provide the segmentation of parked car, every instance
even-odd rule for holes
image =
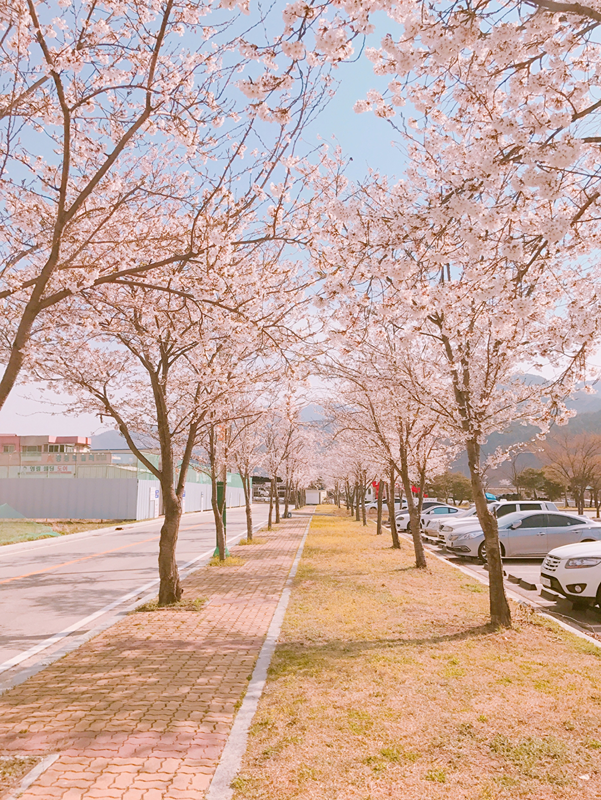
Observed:
[[[368,512],[373,510],[377,510],[378,504],[377,500],[366,503],[366,511]],[[406,501],[395,500],[395,510],[400,511],[404,508],[406,508]],[[388,504],[387,500],[383,500],[383,508],[387,510],[388,508]]]
[[[553,503],[549,501],[498,501],[488,504],[488,508],[499,519],[512,513],[528,511],[544,510],[549,511],[557,511],[557,506]],[[463,517],[442,522],[440,526],[440,534],[439,539],[445,544],[449,535],[461,529],[477,524],[477,520],[473,520],[469,517],[475,516],[476,512],[474,506],[469,516]]]
[[[543,562],[541,569],[541,581],[542,585],[571,599],[589,605],[601,605],[601,542],[584,540],[585,542],[557,547],[550,551]]]
[[[544,557],[553,549],[560,546],[581,542],[601,540],[601,523],[582,517],[563,512],[546,513],[540,512],[518,512],[504,516],[498,523],[501,555],[508,558],[523,557]],[[479,523],[475,523],[472,527],[463,527],[447,535],[446,546],[448,550],[462,556],[477,557],[486,562],[486,548],[483,531]]]
[[[426,526],[428,520],[434,518],[448,518],[450,515],[459,513],[459,508],[435,501],[431,501],[427,506],[424,500],[420,521],[422,529]],[[396,514],[397,529],[403,531],[409,530],[410,517],[408,512]]]
[[[425,526],[427,534],[436,536],[440,534],[441,529],[445,526],[455,526],[462,521],[470,523],[474,520],[469,519],[476,514],[476,510],[475,505],[465,509],[458,509],[458,513],[451,518],[447,515],[432,515],[427,521]]]

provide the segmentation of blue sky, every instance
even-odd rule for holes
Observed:
[[[359,180],[371,169],[399,176],[403,170],[402,156],[392,144],[394,132],[388,123],[370,114],[357,114],[352,110],[356,100],[363,98],[370,88],[383,89],[388,81],[374,77],[371,64],[363,55],[354,62],[342,64],[335,72],[335,77],[339,83],[335,95],[329,104],[305,132],[306,144],[314,146],[321,140],[330,143],[338,143],[349,160],[348,174],[351,179]],[[38,386],[32,385],[16,387],[0,414],[0,432],[22,434],[89,435],[106,429],[106,423],[102,424],[94,415],[65,416],[61,406],[50,403],[50,393],[43,400]],[[373,46],[377,45],[381,34],[371,36],[367,44]]]

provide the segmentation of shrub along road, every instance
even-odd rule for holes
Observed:
[[[388,536],[375,537],[372,525],[366,528],[343,515],[336,517],[314,516],[266,689],[260,703],[241,773],[235,780],[236,800],[330,800],[387,800],[527,798],[533,800],[598,798],[601,794],[601,650],[540,617],[514,606],[515,629],[498,632],[487,627],[487,588],[449,566],[430,557],[428,572],[414,569],[410,542],[403,540],[400,553],[391,549]]]

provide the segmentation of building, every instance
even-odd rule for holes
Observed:
[[[326,502],[327,498],[327,490],[311,489],[306,489],[305,491],[306,505],[318,505]]]
[[[161,512],[160,484],[153,474],[143,465],[129,449],[92,451],[90,439],[83,437],[19,436],[0,433],[0,505],[6,503],[28,519],[145,519],[158,517]],[[208,510],[211,506],[211,479],[200,463],[195,463],[188,469],[184,497],[184,512]],[[244,506],[244,492],[240,475],[228,473],[226,497],[228,507]],[[158,464],[158,454],[146,450],[145,455],[151,463]]]

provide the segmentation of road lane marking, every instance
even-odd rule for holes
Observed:
[[[90,615],[82,619],[40,643],[12,658],[0,664],[0,674],[16,666],[41,652],[72,633],[80,629],[96,619],[106,614],[127,601],[138,597],[151,588],[159,584],[158,578],[145,584],[141,587],[124,595]],[[183,574],[185,570],[204,558],[212,556],[215,548],[211,545],[211,548],[179,567],[182,579],[188,576]],[[245,529],[242,532],[231,537],[230,542],[234,546],[246,533]],[[262,522],[253,526],[253,530],[257,530],[266,523]]]
[[[2,585],[17,580],[22,579],[40,574],[83,561],[114,552],[133,547],[139,544],[158,540],[159,536],[153,537],[124,545],[104,551],[99,552],[61,563],[57,565],[51,566],[45,568],[9,578],[0,580],[0,585]]]
[[[42,539],[14,543],[9,545],[0,546],[0,559],[12,556],[19,553],[27,553],[55,546],[98,536],[110,536],[116,532],[115,528],[111,526],[61,536],[50,540]],[[141,527],[163,523],[163,516],[138,521],[124,525],[123,530],[128,532],[142,534],[150,531],[140,531]],[[203,519],[194,524],[180,528],[180,530],[189,530],[208,523],[212,525],[212,519],[207,520]],[[213,514],[210,509],[203,512],[189,512],[190,516],[197,514]],[[233,507],[227,510],[232,514],[239,510],[244,510],[244,507]],[[231,520],[235,523],[239,520]]]

